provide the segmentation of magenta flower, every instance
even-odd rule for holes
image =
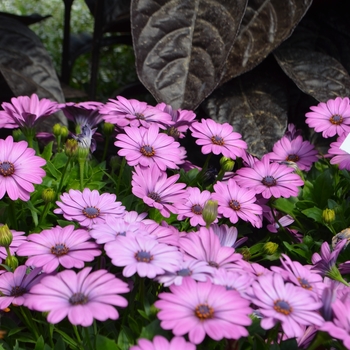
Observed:
[[[148,206],[157,208],[164,217],[170,217],[170,213],[177,213],[177,209],[173,204],[176,202],[185,202],[186,194],[183,189],[187,185],[183,183],[174,183],[179,179],[180,175],[178,174],[172,176],[168,178],[165,172],[161,172],[158,167],[155,165],[150,168],[144,169],[136,166],[132,176],[132,192],[135,196],[141,198]]]
[[[295,139],[299,136],[301,136],[302,130],[300,129],[296,129],[296,127],[293,123],[289,123],[287,127],[287,131],[285,133],[284,137],[285,137],[291,141]]]
[[[190,129],[194,138],[197,138],[196,143],[202,147],[201,151],[204,154],[214,153],[216,155],[221,154],[226,157],[234,159],[243,155],[243,150],[247,149],[247,143],[241,139],[241,135],[238,133],[233,131],[233,127],[227,123],[220,124],[211,119],[202,119],[201,122],[195,122],[191,125]]]
[[[239,185],[246,188],[250,188],[258,194],[261,193],[263,197],[267,199],[273,196],[276,198],[283,197],[288,198],[291,196],[297,196],[299,191],[298,186],[302,186],[304,183],[300,176],[294,173],[294,169],[283,164],[273,163],[270,164],[269,158],[266,154],[262,159],[254,164],[253,168],[244,168],[238,169],[234,178]]]
[[[80,229],[74,230],[74,225],[70,225],[63,228],[57,226],[51,229],[45,230],[38,234],[30,234],[28,237],[28,242],[24,242],[17,250],[17,255],[29,257],[26,262],[26,266],[42,267],[43,272],[47,273],[51,273],[60,265],[69,269],[74,267],[80,269],[84,267],[84,262],[88,262],[93,261],[95,257],[100,255],[101,251],[96,243],[89,242],[90,236],[86,230]]]
[[[132,127],[126,127],[124,130],[126,134],[118,134],[116,138],[115,146],[121,148],[118,152],[118,156],[124,156],[130,166],[140,165],[144,167],[149,167],[153,164],[157,165],[159,169],[165,171],[167,168],[172,169],[178,169],[178,165],[183,163],[186,153],[183,147],[171,137],[163,133],[159,133],[159,127],[156,125],[152,125],[147,129],[142,127],[138,128]]]
[[[238,232],[237,228],[233,226],[229,226],[224,224],[222,225],[215,224],[211,224],[210,228],[212,229],[214,233],[218,236],[220,243],[221,246],[225,246],[235,248],[247,241],[249,239],[246,237],[244,237],[238,240],[237,241]]]
[[[303,288],[294,285],[290,283],[285,283],[281,275],[277,273],[260,275],[252,285],[253,296],[251,298],[253,303],[259,308],[258,310],[263,317],[261,321],[261,327],[264,329],[269,329],[275,326],[278,321],[280,322],[284,333],[288,338],[299,337],[303,335],[304,330],[302,325],[313,325],[320,326],[325,322],[318,312],[322,305],[322,302],[315,299],[315,294]]]
[[[136,273],[141,277],[153,278],[159,275],[163,274],[167,271],[175,271],[179,263],[182,259],[182,255],[176,247],[160,243],[154,238],[150,236],[140,236],[127,236],[117,241],[112,241],[105,244],[105,250],[107,255],[111,258],[112,262],[115,266],[125,266],[123,270],[123,275],[126,277],[130,277]]]
[[[248,315],[253,311],[249,306],[249,301],[242,298],[238,292],[231,290],[227,290],[222,286],[212,284],[209,279],[205,282],[197,282],[187,276],[180,286],[173,285],[169,286],[171,293],[159,293],[159,300],[155,302],[155,306],[160,310],[157,315],[161,322],[162,329],[171,329],[175,336],[181,336],[188,333],[189,339],[192,343],[198,344],[202,342],[206,335],[217,341],[224,338],[229,339],[237,339],[248,336],[248,332],[245,326],[249,326],[252,322]]]
[[[93,224],[104,223],[107,215],[111,215],[120,217],[124,214],[125,207],[121,205],[122,203],[116,200],[116,195],[107,193],[99,194],[98,190],[91,190],[86,188],[82,191],[70,189],[69,193],[65,193],[60,196],[61,202],[57,201],[56,204],[60,207],[54,210],[54,213],[59,214],[63,214],[64,218],[70,221],[77,221],[81,226],[91,228]]]
[[[349,98],[345,97],[345,98],[338,97],[335,99],[330,99],[325,103],[321,102],[316,106],[309,107],[313,111],[306,113],[306,123],[317,132],[322,132],[322,136],[325,138],[331,137],[337,134],[340,137],[343,133],[348,134],[350,131],[350,111]]]
[[[23,243],[27,241],[27,237],[23,231],[10,230],[12,234],[13,238],[11,243],[9,247],[11,255],[15,255],[18,249],[22,244]],[[5,260],[8,255],[5,248],[4,247],[0,247],[0,263],[1,263]],[[0,270],[0,274],[2,271],[5,272],[3,271],[5,270]],[[1,223],[0,226],[4,226]]]
[[[300,135],[290,141],[288,137],[284,136],[278,141],[274,144],[273,148],[273,152],[269,153],[270,159],[273,161],[289,162],[293,162],[297,165],[300,170],[306,171],[310,170],[312,164],[318,160],[317,156],[318,152],[314,147],[309,141],[303,141],[303,139]]]
[[[65,270],[53,276],[47,276],[30,290],[30,294],[26,297],[25,304],[29,309],[45,312],[49,312],[47,319],[49,323],[57,324],[67,316],[71,324],[86,327],[92,325],[94,319],[101,321],[109,319],[117,320],[120,315],[114,306],[127,307],[127,300],[118,294],[129,293],[129,288],[127,284],[105,270],[98,270],[90,273],[92,267],[87,267],[77,273],[71,270]]]
[[[218,181],[214,186],[214,192],[211,198],[218,201],[218,213],[229,219],[234,224],[238,222],[239,218],[250,223],[255,227],[262,228],[262,221],[261,217],[262,213],[262,208],[256,203],[255,191],[239,187],[234,179],[229,179],[227,183]]]
[[[188,195],[186,202],[182,203],[175,203],[175,207],[177,208],[179,214],[177,218],[178,220],[182,220],[185,218],[190,218],[190,222],[191,226],[196,227],[194,226],[200,225],[205,226],[206,224],[204,220],[202,215],[203,209],[206,203],[211,196],[211,194],[209,191],[205,190],[201,192],[198,187],[186,187],[187,197]]]
[[[111,99],[104,105],[106,106],[100,108],[100,113],[104,115],[104,121],[123,127],[128,125],[135,127],[143,126],[147,128],[154,123],[165,130],[163,124],[168,125],[172,123],[170,115],[155,107],[150,106],[145,102],[141,102],[134,99],[127,99],[121,96],[116,96],[117,100]]]
[[[19,306],[23,305],[25,298],[31,287],[40,282],[40,281],[45,275],[43,274],[39,275],[41,268],[34,269],[27,274],[27,266],[22,265],[16,268],[15,272],[7,272],[3,273],[0,277],[0,309],[2,310],[6,308],[11,304]]]
[[[328,151],[327,157],[332,157],[330,161],[331,164],[337,164],[339,165],[339,169],[344,170],[342,169],[350,170],[350,154],[340,148],[340,147],[344,141],[347,135],[343,134],[337,138],[337,141],[330,144],[330,148]]]
[[[153,342],[149,340],[145,339],[138,339],[138,345],[133,346],[128,350],[196,350],[196,346],[193,344],[188,342],[182,337],[174,337],[170,342],[162,336],[158,335],[154,337]]]
[[[27,96],[20,96],[11,98],[11,103],[3,102],[1,106],[17,127],[26,128],[32,128],[34,127],[45,118],[54,113],[58,110],[58,106],[57,102],[50,101],[49,99],[43,98],[39,100],[38,96],[36,94],[32,94],[31,97]]]
[[[0,199],[3,198],[6,191],[11,200],[21,199],[23,201],[28,201],[30,198],[30,193],[34,191],[34,187],[33,184],[41,184],[42,180],[45,175],[45,171],[39,167],[46,165],[46,161],[42,158],[35,155],[34,149],[28,148],[28,145],[26,141],[14,142],[12,136],[8,136],[5,140],[0,139]]]

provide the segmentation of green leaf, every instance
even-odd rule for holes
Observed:
[[[120,350],[120,348],[115,341],[99,334],[96,337],[96,349],[111,350]]]
[[[273,207],[285,213],[293,216],[292,214],[296,204],[298,201],[299,200],[295,197],[292,197],[288,198],[279,198],[277,199],[272,203]]]
[[[57,153],[54,158],[53,157],[52,164],[58,169],[60,169],[66,166],[68,159],[67,155],[64,153]]]
[[[42,335],[37,339],[36,344],[34,350],[44,350],[44,347],[45,343],[43,338]]]
[[[49,161],[51,158],[53,153],[52,151],[53,145],[53,141],[51,141],[51,142],[47,144],[44,148],[43,152],[41,153],[41,157],[45,159],[47,161]]]
[[[57,341],[55,345],[54,350],[65,350],[66,348],[63,338],[59,335],[57,337]]]
[[[48,172],[57,180],[59,180],[61,177],[61,172],[58,170],[56,168],[50,161],[47,161],[46,168],[47,172]]]
[[[323,212],[324,211],[316,207],[311,207],[313,208],[307,208],[309,209],[302,210],[302,213],[308,217],[313,219],[317,222],[322,224],[324,223],[322,215]]]

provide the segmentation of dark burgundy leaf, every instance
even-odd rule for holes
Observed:
[[[204,98],[210,94],[217,85],[221,75],[223,65],[231,48],[243,16],[247,0],[137,0],[133,0],[131,8],[132,31],[136,61],[137,72],[141,81],[159,102],[165,102],[175,108],[194,109]]]

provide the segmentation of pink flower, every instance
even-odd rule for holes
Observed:
[[[92,325],[94,319],[101,321],[109,319],[117,320],[119,316],[119,312],[112,306],[127,307],[127,300],[118,294],[129,293],[129,288],[127,284],[105,270],[98,270],[90,273],[92,267],[87,267],[77,273],[71,270],[66,270],[59,273],[54,276],[47,276],[31,289],[25,301],[25,306],[33,310],[45,312],[49,312],[47,319],[49,323],[58,323],[67,316],[71,324],[86,327]]]
[[[229,219],[234,224],[238,222],[239,218],[250,223],[255,227],[262,228],[262,220],[260,216],[262,213],[262,208],[256,203],[255,191],[239,187],[234,179],[229,179],[227,183],[218,181],[214,186],[214,192],[211,198],[218,201],[218,213]]]
[[[221,246],[225,246],[235,248],[244,243],[249,238],[245,237],[242,238],[237,241],[238,231],[236,227],[232,226],[225,225],[211,224],[210,229],[212,229],[214,233],[218,236],[220,243]]]
[[[344,170],[342,169],[350,170],[350,154],[340,148],[340,147],[344,141],[347,135],[343,134],[337,138],[337,141],[330,144],[330,148],[328,151],[327,157],[333,157],[330,161],[331,164],[337,164],[339,165],[339,169]]]
[[[224,338],[229,339],[237,339],[248,336],[248,332],[245,326],[249,326],[252,322],[248,315],[253,311],[249,306],[249,301],[242,298],[238,292],[229,290],[222,286],[212,284],[209,279],[205,282],[197,282],[187,276],[180,286],[173,285],[169,286],[171,293],[159,293],[159,300],[155,302],[155,306],[160,310],[157,315],[161,322],[162,329],[171,329],[175,336],[181,336],[188,333],[189,339],[192,343],[198,344],[202,342],[206,335],[217,341]]]
[[[211,119],[202,119],[201,122],[194,122],[190,128],[193,137],[197,138],[196,143],[202,146],[202,153],[205,154],[213,153],[216,155],[221,154],[226,157],[234,159],[243,155],[243,150],[247,149],[247,145],[245,141],[241,140],[241,136],[239,133],[233,132],[233,127],[227,123],[221,124],[216,122]]]
[[[28,242],[23,243],[17,250],[17,255],[22,256],[29,256],[26,262],[26,266],[42,267],[43,272],[47,273],[51,273],[60,265],[69,269],[74,267],[80,269],[84,267],[84,262],[88,262],[93,261],[95,257],[102,254],[96,243],[89,242],[90,236],[86,230],[79,229],[75,230],[73,224],[62,228],[58,226],[48,230],[44,230],[38,234],[30,234],[28,237]]]
[[[291,196],[297,196],[299,191],[298,186],[302,186],[304,183],[300,176],[294,173],[294,169],[283,164],[273,163],[270,164],[269,158],[266,154],[262,159],[254,164],[253,168],[244,168],[238,169],[234,178],[239,185],[246,188],[250,188],[258,194],[261,193],[263,197],[267,199],[273,196],[276,198],[283,197],[288,198]]]
[[[43,119],[54,113],[58,110],[58,106],[57,102],[50,101],[49,99],[43,98],[39,100],[38,96],[36,94],[32,94],[31,97],[27,96],[20,96],[11,98],[11,103],[3,102],[1,106],[17,127],[33,128]]]
[[[81,226],[91,228],[93,224],[100,223],[104,223],[107,215],[117,216],[121,217],[124,213],[125,207],[121,205],[122,203],[116,200],[116,195],[107,193],[99,194],[98,190],[91,190],[87,188],[82,191],[70,189],[69,193],[65,193],[60,196],[61,202],[57,201],[56,204],[60,207],[54,210],[54,213],[63,215],[68,221],[77,221]]]
[[[251,298],[252,302],[259,308],[258,310],[263,317],[261,321],[261,327],[264,329],[269,329],[275,326],[278,321],[280,322],[284,333],[288,338],[299,337],[303,335],[304,330],[302,325],[313,325],[320,326],[325,322],[318,312],[322,305],[322,302],[315,299],[315,294],[303,288],[294,285],[290,283],[284,283],[282,276],[277,273],[260,275],[257,280],[252,285],[253,296]]]
[[[331,137],[337,134],[339,136],[345,133],[348,134],[350,131],[350,111],[349,98],[345,97],[345,98],[338,97],[335,99],[330,99],[325,103],[321,102],[316,106],[309,107],[313,111],[306,113],[306,122],[310,127],[314,128],[316,132],[322,132],[322,136],[325,138]]]
[[[144,167],[149,167],[153,164],[156,164],[160,170],[174,169],[178,169],[178,164],[182,164],[186,155],[186,151],[171,137],[163,133],[159,133],[159,127],[156,125],[152,125],[147,129],[142,127],[138,128],[132,127],[126,127],[124,130],[126,134],[118,134],[116,138],[115,146],[121,148],[118,152],[118,156],[124,156],[130,166],[140,165]]]
[[[130,277],[136,273],[141,277],[153,278],[159,275],[163,274],[167,271],[175,271],[179,263],[182,259],[182,255],[176,247],[160,243],[154,238],[150,236],[127,236],[117,241],[112,241],[105,244],[105,250],[107,255],[111,258],[112,262],[115,266],[125,266],[123,270],[123,275],[126,277]]]
[[[35,155],[34,149],[28,148],[28,145],[26,141],[14,142],[12,136],[8,136],[5,140],[0,139],[0,200],[7,193],[11,200],[17,200],[18,198],[24,201],[28,201],[30,198],[30,193],[34,191],[34,187],[33,184],[42,184],[42,179],[45,175],[45,171],[39,167],[46,165],[46,161],[42,158]]]
[[[174,337],[170,342],[162,336],[158,335],[154,337],[153,342],[149,340],[145,339],[139,339],[137,345],[130,347],[130,350],[196,350],[196,346],[193,344],[188,342],[182,337]]]
[[[309,171],[312,165],[312,164],[318,160],[317,153],[319,152],[313,148],[315,147],[308,141],[303,141],[302,137],[298,136],[291,140],[285,136],[278,141],[274,144],[273,148],[273,152],[269,153],[270,159],[273,161],[289,162],[293,162],[297,165],[300,170]]]
[[[182,202],[186,199],[186,194],[183,188],[187,185],[183,183],[174,183],[179,179],[180,175],[178,174],[172,176],[168,178],[165,172],[161,172],[155,165],[150,168],[144,169],[137,167],[135,169],[132,176],[132,192],[135,196],[140,198],[149,206],[154,207],[159,210],[164,217],[170,217],[170,213],[177,213],[177,209],[173,204],[176,202]]]

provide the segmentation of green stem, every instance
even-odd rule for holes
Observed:
[[[79,159],[79,169],[80,179],[80,183],[81,191],[85,190],[84,189],[84,179],[85,163],[86,159]]]
[[[18,230],[18,226],[16,217],[16,213],[15,202],[9,198],[8,197],[9,203],[9,217],[11,224],[11,228],[15,230]]]
[[[19,308],[22,320],[26,324],[27,328],[31,330],[33,333],[35,337],[35,339],[38,339],[40,335],[39,334],[36,323],[34,322],[33,321],[31,315],[28,319],[28,317],[25,310],[21,305]],[[16,311],[17,315],[19,314]]]
[[[139,279],[138,277],[139,283],[139,302],[140,302],[142,306],[142,310],[144,310],[144,299],[145,291],[144,278],[140,277]]]
[[[126,159],[124,158],[123,157],[120,167],[118,177],[116,189],[116,193],[119,194],[119,191],[121,180],[123,176],[126,163]]]
[[[50,208],[50,204],[51,204],[49,201],[47,204],[46,202],[42,212],[38,225],[39,227],[42,224],[47,215]]]
[[[89,349],[93,350],[93,348],[90,337],[89,328],[91,327],[87,328],[89,327],[84,327],[85,338],[87,339],[88,347]]]
[[[78,348],[83,350],[82,343],[82,341],[78,330],[76,325],[72,325],[77,341],[77,345],[80,347]]]
[[[108,137],[106,137],[105,140],[104,149],[103,151],[102,162],[105,161],[107,154],[109,143],[110,138]]]
[[[58,198],[58,197],[60,193],[62,188],[65,175],[67,171],[69,165],[71,161],[72,157],[70,156],[67,161],[62,173],[61,176],[60,182],[57,190],[56,198]]]

